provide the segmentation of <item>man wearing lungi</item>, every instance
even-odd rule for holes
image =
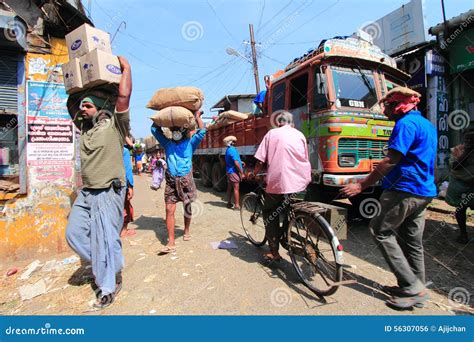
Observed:
[[[80,110],[74,117],[75,124],[81,131],[80,145],[81,171],[83,185],[72,207],[66,230],[66,238],[71,248],[85,261],[91,263],[92,270],[97,288],[97,300],[93,307],[104,308],[112,304],[122,285],[120,273],[123,267],[124,262],[121,243],[119,235],[123,224],[123,214],[126,185],[123,158],[123,144],[125,137],[129,135],[129,104],[132,88],[131,69],[127,60],[123,57],[119,57],[122,73],[118,91],[118,97],[114,106],[112,98],[93,91],[83,97],[80,104]]]
[[[191,203],[197,198],[197,192],[192,173],[192,155],[204,137],[207,132],[201,118],[202,112],[198,110],[195,114],[196,121],[199,129],[191,138],[188,128],[172,128],[172,139],[165,138],[161,128],[153,124],[151,128],[151,132],[165,150],[168,167],[165,174],[166,185],[165,192],[166,218],[166,223],[168,234],[168,244],[160,252],[160,254],[167,254],[176,251],[174,227],[175,225],[175,211],[177,202],[183,202],[184,208],[184,233],[183,240],[188,241],[191,239],[190,228],[192,213]]]

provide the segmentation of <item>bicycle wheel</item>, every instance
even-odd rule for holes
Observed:
[[[251,243],[258,247],[263,246],[266,242],[264,221],[263,218],[263,201],[261,197],[255,193],[249,193],[244,196],[242,201],[240,214],[243,229],[247,237]]]
[[[288,244],[288,248],[292,263],[296,271],[303,282],[308,288],[318,295],[325,296],[335,293],[339,285],[333,284],[342,280],[343,268],[341,264],[337,262],[338,258],[342,258],[342,251],[337,250],[338,241],[328,223],[321,215],[304,212],[296,211],[294,216],[289,225],[287,234]]]

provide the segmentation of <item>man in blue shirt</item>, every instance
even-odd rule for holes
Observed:
[[[267,92],[267,90],[270,86],[270,78],[267,74],[264,78],[265,84],[267,89],[260,91],[254,99],[253,104],[253,111],[252,113],[257,116],[262,115],[264,111],[264,104]]]
[[[232,205],[231,201],[233,192],[234,196],[234,202],[235,204],[234,209],[240,210],[239,187],[241,181],[244,177],[243,166],[240,156],[237,150],[234,146],[237,140],[236,136],[228,136],[223,139],[224,143],[227,147],[225,158],[226,166],[226,171],[228,183],[227,190],[227,196],[228,200],[227,207],[232,209]]]
[[[424,256],[422,240],[425,223],[425,215],[426,207],[437,194],[434,179],[435,162],[437,150],[437,133],[433,125],[416,110],[416,106],[419,102],[420,94],[406,87],[395,87],[380,100],[384,107],[384,114],[396,123],[388,143],[388,154],[370,175],[360,183],[347,185],[340,191],[347,196],[354,196],[383,178],[382,186],[384,191],[380,198],[379,215],[371,220],[369,226],[387,262],[398,281],[398,287],[384,286],[384,291],[392,296],[387,302],[388,305],[397,309],[409,309],[415,306],[421,307],[429,297],[425,285],[425,277]]]
[[[192,157],[194,152],[206,134],[206,130],[202,121],[201,116],[203,112],[197,110],[195,117],[199,130],[191,137],[188,129],[175,127],[171,128],[172,135],[172,139],[165,138],[161,128],[153,124],[151,128],[151,132],[164,149],[166,154],[168,167],[165,175],[166,183],[165,194],[166,216],[166,224],[169,238],[167,246],[161,250],[160,254],[167,254],[176,250],[174,229],[175,223],[175,217],[176,203],[182,201],[184,206],[184,233],[183,240],[188,241],[191,239],[190,228],[192,213],[191,203],[197,198],[197,192],[192,173]]]

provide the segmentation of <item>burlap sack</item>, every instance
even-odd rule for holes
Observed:
[[[158,90],[147,104],[147,108],[157,110],[161,110],[167,107],[176,106],[184,107],[194,112],[200,109],[204,100],[204,96],[201,90],[195,87],[177,87],[173,88],[163,88]]]
[[[219,119],[214,123],[207,126],[208,130],[212,130],[227,126],[241,120],[235,120],[223,118],[224,119]]]
[[[230,110],[220,114],[220,117],[227,119],[238,121],[244,120],[248,118],[248,114],[243,113],[236,111]]]
[[[156,125],[162,127],[183,127],[191,129],[195,129],[196,123],[193,113],[189,110],[183,107],[176,106],[172,106],[163,109],[159,111],[154,115],[151,118]]]

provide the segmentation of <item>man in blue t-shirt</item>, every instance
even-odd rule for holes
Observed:
[[[183,240],[188,241],[191,239],[190,228],[192,213],[191,203],[197,198],[197,192],[192,173],[192,156],[207,132],[201,119],[202,111],[195,112],[195,118],[199,129],[192,137],[188,129],[175,127],[171,128],[172,139],[165,138],[161,128],[153,124],[151,128],[151,132],[165,150],[167,161],[167,169],[165,175],[166,184],[165,193],[166,217],[166,224],[169,238],[168,243],[160,252],[161,255],[176,251],[174,228],[175,224],[175,217],[176,203],[182,201],[184,206],[184,231]]]
[[[240,184],[241,180],[245,177],[243,170],[243,163],[237,150],[234,145],[238,139],[234,136],[228,136],[223,139],[224,143],[227,147],[225,158],[226,166],[226,171],[228,183],[227,190],[227,196],[228,200],[227,205],[228,209],[233,207],[231,201],[233,192],[234,196],[234,209],[240,210],[240,205],[239,192]]]
[[[350,197],[358,194],[365,189],[373,185],[383,178],[382,185],[384,191],[380,198],[378,216],[372,219],[369,226],[386,260],[397,279],[399,285],[395,287],[384,286],[384,291],[392,296],[387,302],[388,305],[397,309],[409,309],[415,306],[421,307],[429,297],[425,285],[425,275],[424,256],[422,240],[425,223],[425,215],[426,207],[437,194],[434,178],[435,161],[437,150],[437,133],[435,127],[415,109],[420,100],[420,94],[408,88],[396,86],[379,101],[383,104],[385,116],[396,122],[388,143],[388,153],[378,166],[360,183],[347,185],[340,191],[345,195]]]

